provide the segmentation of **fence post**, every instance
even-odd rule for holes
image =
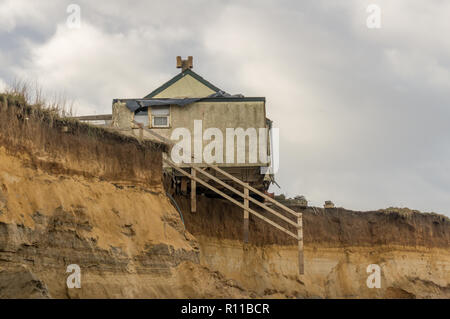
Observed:
[[[248,243],[249,237],[249,212],[248,210],[249,206],[249,202],[248,198],[249,194],[249,189],[246,187],[244,187],[244,208],[245,206],[244,212],[243,231],[243,233],[244,243]]]
[[[298,247],[298,252],[299,270],[299,274],[302,275],[304,274],[304,264],[303,245],[303,230],[302,217],[302,213],[298,213],[297,218],[297,225]]]

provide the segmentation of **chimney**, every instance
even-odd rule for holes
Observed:
[[[177,59],[177,63],[176,67],[182,69],[181,72],[183,72],[188,69],[192,69],[193,67],[193,57],[189,55],[187,59],[182,59],[181,56],[177,56],[176,61]]]

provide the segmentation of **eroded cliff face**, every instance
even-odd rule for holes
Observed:
[[[242,210],[224,201],[200,197],[197,214],[189,213],[189,200],[180,196],[176,199],[181,205],[188,230],[196,237],[200,247],[200,263],[212,270],[216,270],[237,282],[241,288],[259,296],[276,298],[450,298],[450,220],[442,215],[421,213],[356,212],[343,209],[331,209],[309,208],[303,211],[304,220],[305,274],[299,277],[297,265],[297,247],[295,241],[255,218],[250,217],[250,242],[244,246],[242,239]],[[366,282],[369,275],[367,266],[375,263],[381,267],[381,288],[368,288]]]
[[[366,213],[314,210],[304,212],[305,224],[305,275],[298,276],[296,244],[281,233],[254,219],[250,223],[250,244],[242,244],[242,211],[219,199],[199,198],[198,213],[190,214],[188,198],[176,197],[182,208],[186,231],[178,213],[160,188],[135,187],[79,176],[56,175],[28,167],[18,158],[6,154],[4,149],[0,147],[0,297],[65,298],[119,298],[245,297],[316,298],[405,297],[409,298],[450,297],[450,253],[448,245],[449,222],[438,215],[396,216],[380,212]],[[382,289],[369,289],[366,284],[367,276],[366,269],[369,264],[379,264],[382,270]],[[68,289],[66,267],[70,264],[78,264],[81,269],[82,289]]]
[[[124,186],[96,179],[88,179],[79,176],[51,175],[38,169],[27,168],[21,160],[6,154],[4,149],[0,147],[0,297],[64,298],[69,297],[92,298],[120,298],[221,297],[247,296],[224,277],[199,264],[199,251],[197,242],[184,228],[179,215],[161,189]],[[82,289],[68,289],[66,283],[68,275],[65,270],[69,264],[78,264],[81,269]]]
[[[450,221],[441,215],[413,213],[357,212],[340,209],[308,209],[304,211],[305,275],[298,275],[297,248],[294,241],[272,227],[250,217],[250,244],[242,244],[242,210],[222,200],[198,196],[198,213],[190,213],[188,197],[176,196],[184,218],[184,223],[166,195],[161,182],[161,147],[79,124],[53,120],[45,113],[30,109],[19,100],[1,98],[0,103],[0,298],[229,298],[239,297],[322,298],[398,297],[415,298],[450,298]],[[379,264],[382,271],[381,289],[369,289],[366,284],[367,276],[366,269],[369,264]],[[78,264],[81,270],[81,288],[68,288],[66,268],[71,264]]]

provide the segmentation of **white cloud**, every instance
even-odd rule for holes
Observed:
[[[58,17],[57,11],[61,12],[60,18],[64,18],[65,12],[59,9],[64,8],[62,3],[56,3],[53,1],[45,0],[37,1],[15,0],[2,0],[0,3],[0,31],[7,32],[11,32],[18,26],[22,27],[26,26],[35,28],[36,30],[45,29]]]
[[[110,111],[112,99],[116,97],[136,97],[143,96],[153,85],[157,85],[157,73],[151,71],[158,68],[157,62],[163,54],[159,48],[150,44],[158,40],[161,35],[151,30],[132,30],[128,34],[116,33],[106,33],[91,24],[84,23],[81,29],[69,29],[64,25],[59,25],[55,34],[44,44],[37,46],[30,44],[31,58],[24,66],[16,67],[16,74],[20,77],[34,77],[48,91],[65,92],[70,98],[80,101],[90,101],[91,107],[80,105],[84,110],[93,112],[95,107],[97,111],[106,112]],[[151,78],[148,73],[152,73]]]

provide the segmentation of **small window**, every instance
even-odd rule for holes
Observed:
[[[170,107],[168,106],[154,106],[151,108],[152,122],[152,127],[169,127],[170,121],[169,123],[170,111]]]
[[[148,127],[149,125],[149,119],[148,112],[146,111],[141,111],[136,113],[134,118],[136,122],[143,124],[144,127]]]

